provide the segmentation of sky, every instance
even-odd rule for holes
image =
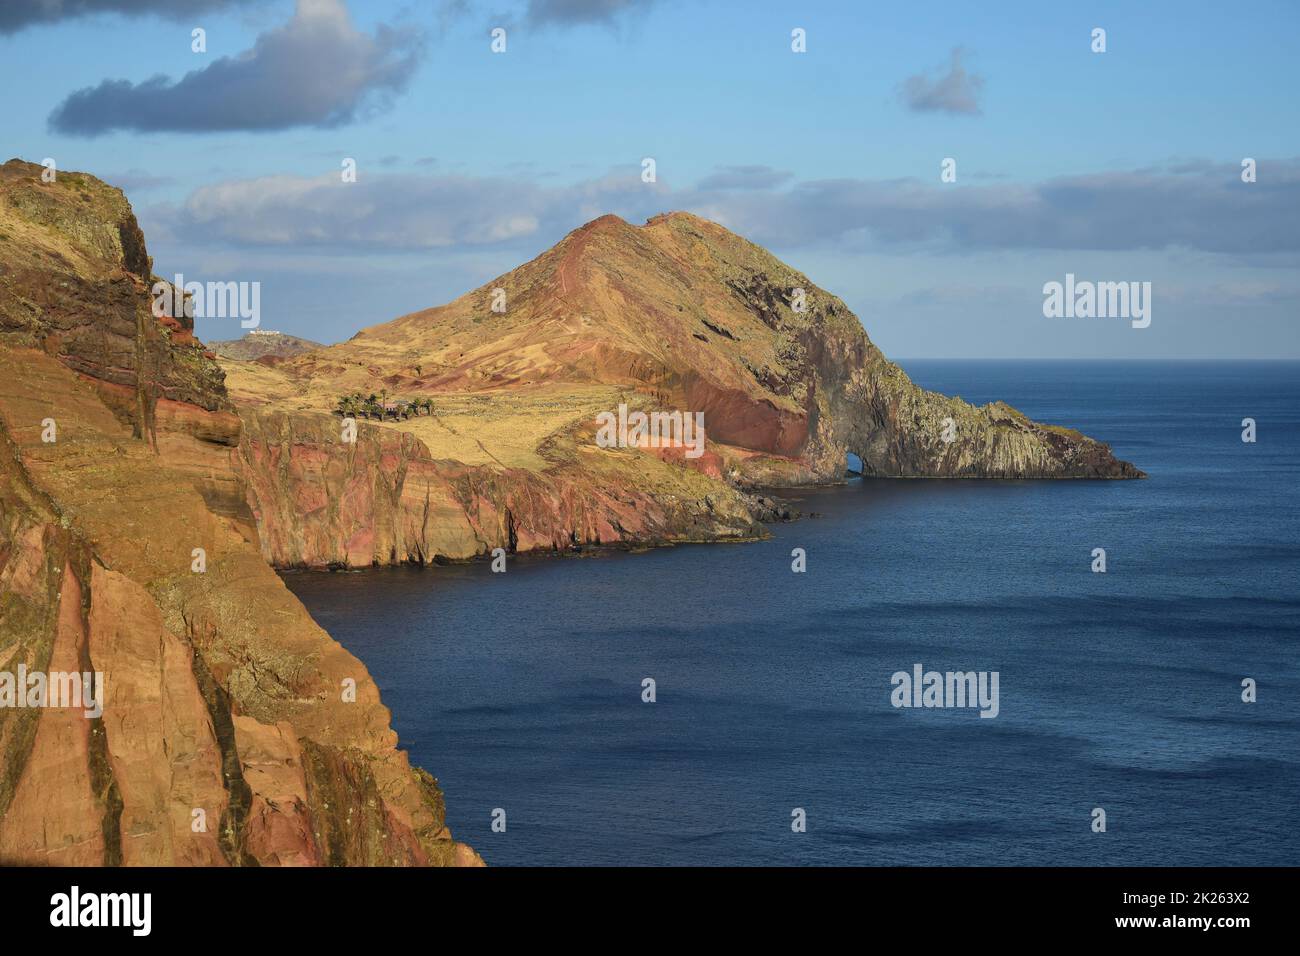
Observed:
[[[1244,7],[1200,0],[1101,3],[700,0],[5,0],[0,5],[0,154],[95,174],[129,195],[160,276],[261,283],[261,326],[329,343],[376,323],[448,301],[532,258],[590,219],[612,212],[637,225],[656,213],[685,208],[759,243],[846,302],[886,354],[900,358],[1300,358],[1300,2],[1262,0]],[[1140,329],[1124,318],[1045,317],[1044,284],[1075,281],[1150,283],[1150,324]],[[238,338],[238,319],[199,318],[201,338]],[[356,182],[343,182],[344,161],[355,161]],[[1254,182],[1243,182],[1244,159],[1254,159]],[[495,29],[504,30],[504,52],[493,51]],[[644,160],[654,159],[654,182],[643,178]]]

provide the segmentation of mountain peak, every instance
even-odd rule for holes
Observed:
[[[601,231],[614,231],[635,228],[620,216],[612,213],[606,213],[586,223],[574,231],[579,233]]]
[[[722,229],[726,228],[714,221],[684,210],[676,210],[659,213],[646,220],[646,227],[663,223],[673,223],[677,222],[695,225],[704,225]]]

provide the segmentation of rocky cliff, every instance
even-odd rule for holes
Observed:
[[[244,423],[237,468],[261,533],[263,554],[276,565],[370,564],[469,557],[499,546],[510,550],[561,549],[588,544],[651,544],[753,536],[774,513],[753,489],[841,480],[849,452],[859,456],[869,477],[1134,478],[1142,474],[1103,444],[1066,427],[1037,423],[1002,402],[980,407],[919,388],[879,352],[845,304],[761,249],[708,220],[673,212],[637,228],[611,215],[589,222],[534,260],[445,306],[414,313],[269,368],[254,363],[223,361]],[[637,410],[669,409],[702,414],[708,445],[697,458],[678,447],[599,448],[595,420],[622,405]],[[355,446],[340,441],[338,422],[325,414],[343,392],[429,397],[434,413],[400,422],[363,423]]]
[[[45,183],[39,166],[13,161],[0,168],[0,672],[98,673],[103,713],[64,707],[0,706],[0,862],[36,864],[407,865],[481,862],[470,848],[452,840],[445,826],[442,794],[433,777],[409,765],[366,669],[314,623],[262,558],[255,521],[234,467],[242,427],[226,395],[221,371],[181,320],[155,318],[150,307],[151,270],[143,239],[122,194],[89,176],[65,172]]]
[[[235,464],[257,524],[264,558],[278,567],[361,566],[468,559],[500,547],[509,552],[563,551],[587,545],[652,545],[751,538],[765,534],[760,520],[774,517],[771,503],[745,494],[698,471],[652,459],[623,474],[584,469],[573,461],[540,471],[434,459],[423,442],[408,432],[360,423],[355,442],[343,441],[339,419],[320,414],[246,409]]]

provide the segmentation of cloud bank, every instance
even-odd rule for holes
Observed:
[[[1204,162],[1126,172],[1060,177],[1028,185],[995,184],[956,187],[914,180],[839,179],[798,182],[784,188],[785,175],[765,167],[727,168],[681,190],[641,183],[638,168],[568,186],[544,186],[532,181],[485,177],[364,173],[356,183],[342,183],[337,172],[316,178],[281,176],[228,182],[201,188],[164,217],[180,235],[252,246],[330,246],[342,249],[423,249],[502,244],[536,235],[550,241],[594,217],[612,211],[635,223],[664,210],[683,209],[713,219],[755,242],[778,248],[831,243],[858,236],[875,246],[963,252],[998,250],[1128,250],[1177,248],[1250,257],[1300,251],[1300,158],[1260,162],[1260,182],[1242,184],[1237,165]]]

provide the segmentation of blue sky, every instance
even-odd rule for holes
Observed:
[[[0,152],[92,173],[125,188],[143,224],[158,274],[262,282],[262,326],[334,342],[367,325],[448,300],[529,259],[593,216],[613,211],[638,224],[654,212],[686,207],[760,242],[847,302],[885,353],[900,357],[1300,357],[1300,117],[1296,44],[1300,4],[1262,2],[1243,10],[1209,2],[925,4],[539,0],[424,2],[196,0],[67,0],[42,17],[34,0],[12,0],[0,13],[0,80],[9,91]],[[1152,282],[1152,325],[1139,331],[1122,320],[1044,318],[1042,286],[1071,272],[1081,279]],[[199,320],[202,337],[236,338],[235,320]],[[1258,160],[1258,182],[1240,182],[1242,157]],[[357,159],[357,183],[340,183],[342,158]],[[506,28],[507,52],[490,52],[492,27]],[[955,158],[957,182],[940,183],[940,161]],[[657,183],[640,181],[642,158],[656,159]],[[793,27],[807,31],[807,53],[790,51]],[[1090,51],[1092,28],[1106,29],[1106,53]],[[191,52],[193,28],[206,29],[207,52]]]

